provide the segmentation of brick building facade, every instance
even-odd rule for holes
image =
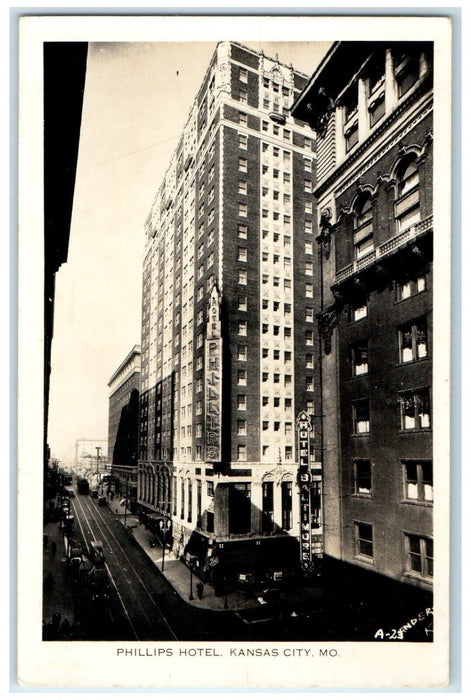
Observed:
[[[432,247],[433,221],[432,192],[433,45],[425,43],[336,42],[293,107],[293,115],[308,122],[317,132],[318,180],[314,193],[318,205],[317,231],[319,271],[322,398],[322,456],[324,495],[325,554],[330,558],[430,591],[433,579],[432,351]]]
[[[304,410],[312,423],[308,471],[313,483],[309,491],[310,508],[308,558],[322,555],[319,417],[314,408],[319,402],[316,319],[313,189],[315,182],[314,133],[308,125],[291,117],[289,109],[306,82],[306,77],[282,63],[234,43],[222,42],[217,46],[178,145],[148,217],[143,275],[141,400],[140,409],[138,501],[143,515],[159,524],[164,520],[175,553],[193,559],[203,575],[219,572],[236,577],[296,566],[300,561],[297,415]]]
[[[108,386],[110,391],[109,405],[108,453],[110,462],[110,472],[114,480],[114,487],[117,493],[124,494],[135,500],[137,496],[137,473],[139,409],[140,373],[140,346],[135,345],[111,377]]]

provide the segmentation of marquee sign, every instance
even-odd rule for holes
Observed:
[[[310,416],[304,410],[297,416],[296,427],[298,434],[298,450],[299,462],[297,478],[300,494],[300,552],[301,564],[304,569],[310,569],[312,562],[311,519],[311,495],[310,448],[310,437],[312,430],[312,426]]]
[[[205,462],[221,462],[221,425],[222,363],[222,344],[219,305],[219,294],[215,285],[211,293],[208,306],[208,315],[205,348]]]

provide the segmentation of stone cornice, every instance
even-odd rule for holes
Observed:
[[[323,195],[339,177],[343,173],[347,171],[352,165],[378,138],[382,134],[388,130],[396,119],[407,110],[408,107],[421,96],[425,95],[429,87],[428,82],[426,81],[406,99],[398,105],[358,147],[350,156],[337,167],[334,170],[315,190],[313,194],[317,198]],[[396,141],[400,141],[416,122],[424,118],[433,108],[433,95],[431,94],[429,99],[420,112],[415,118],[397,137]],[[362,171],[366,171],[388,150],[395,144],[391,143],[362,167]],[[360,172],[356,171],[354,175],[354,180],[358,179]]]

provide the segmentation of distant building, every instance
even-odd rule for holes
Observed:
[[[306,77],[293,68],[233,42],[221,42],[216,49],[148,218],[146,250],[143,272],[142,358],[138,501],[142,511],[158,521],[168,518],[175,553],[194,559],[202,572],[235,576],[311,565],[322,553],[322,540],[319,430],[316,323],[313,189],[316,163],[314,134],[306,124],[291,117],[289,108],[306,83]],[[302,434],[297,432],[297,419],[303,411]],[[297,484],[302,471],[302,488]]]
[[[137,470],[140,378],[141,355],[140,346],[136,344],[111,377],[108,386],[110,391],[109,402],[109,423],[108,446],[110,469],[116,491],[123,495],[127,493],[130,498],[135,500],[137,493]]]
[[[79,438],[75,443],[74,471],[85,476],[90,479],[94,478],[96,480],[100,474],[106,472],[107,452],[108,443],[107,440],[99,439]]]
[[[314,193],[318,208],[318,237],[321,285],[320,315],[322,388],[322,457],[324,492],[325,552],[330,559],[345,562],[403,583],[430,590],[433,578],[432,340],[433,136],[433,44],[419,42],[335,42],[293,106],[293,116],[307,121],[317,132],[318,180]]]

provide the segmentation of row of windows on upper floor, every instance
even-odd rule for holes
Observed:
[[[397,329],[397,351],[400,364],[406,364],[428,358],[429,354],[429,347],[426,317],[422,317],[403,324]],[[368,340],[356,342],[351,348],[351,360],[352,376],[356,377],[368,374],[369,368],[369,357]]]
[[[423,388],[413,389],[398,392],[399,422],[399,430],[403,432],[429,430],[431,426],[430,392],[428,387]],[[370,418],[371,408],[371,402],[370,398],[355,399],[351,402],[352,414],[352,435],[357,436],[370,434],[371,422]]]
[[[346,155],[353,150],[358,143],[365,138],[368,134],[393,107],[396,103],[410,91],[429,70],[424,54],[413,52],[407,55],[402,52],[393,52],[391,61],[391,53],[387,51],[373,57],[362,72],[362,76],[353,81],[338,99],[342,107],[342,122]]]
[[[397,302],[404,301],[422,292],[426,291],[426,275],[420,275],[405,281],[396,282],[395,289],[395,298]],[[349,312],[349,317],[351,322],[355,322],[368,317],[368,300],[366,299],[350,305]]]
[[[409,156],[402,161],[397,170],[397,178],[395,202],[395,213],[396,229],[398,233],[403,232],[422,220],[419,188],[420,183],[418,166],[416,156]],[[375,211],[371,192],[366,190],[356,200],[353,212],[353,243],[356,259],[359,260],[363,258],[374,250],[374,230],[373,221]]]
[[[405,459],[400,461],[400,471],[402,486],[402,498],[406,501],[416,503],[433,504],[433,470],[432,461],[428,460]],[[372,498],[374,495],[374,466],[370,458],[352,459],[352,468],[351,472],[352,482],[352,495]],[[380,471],[379,464],[376,470]]]
[[[411,533],[402,533],[404,562],[403,567],[404,574],[416,578],[430,581],[433,577],[433,541],[431,538]],[[353,521],[353,536],[354,556],[359,559],[364,561],[369,564],[374,565],[375,552],[374,539],[374,529],[372,524],[358,521]]]

